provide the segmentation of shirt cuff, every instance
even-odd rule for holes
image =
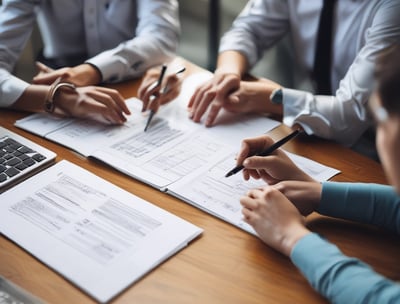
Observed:
[[[305,132],[309,135],[316,135],[325,138],[330,138],[330,128],[331,124],[329,120],[320,113],[324,113],[320,109],[316,109],[315,100],[315,96],[311,93],[299,90],[283,88],[282,90],[283,96],[283,123],[291,127],[296,124],[301,125]],[[320,99],[325,99],[330,100],[333,96],[319,96]],[[326,102],[327,106],[330,103]]]
[[[87,63],[92,65],[100,71],[102,78],[102,82],[111,83],[119,82],[123,80],[123,76],[127,66],[129,65],[126,60],[119,56],[113,56],[107,53],[109,52],[104,52],[85,61]]]
[[[30,84],[12,75],[8,74],[6,79],[0,82],[1,93],[0,94],[0,103],[1,107],[8,107],[15,103],[16,101],[23,93],[29,85]]]

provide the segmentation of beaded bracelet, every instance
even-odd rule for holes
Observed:
[[[56,93],[59,89],[63,87],[67,87],[74,90],[76,88],[74,84],[66,82],[61,82],[61,78],[58,78],[51,86],[46,98],[44,106],[44,110],[49,113],[53,113],[55,108],[54,99]]]

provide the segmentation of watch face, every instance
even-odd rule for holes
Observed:
[[[275,89],[272,93],[270,97],[271,102],[274,104],[282,104],[283,98],[283,94],[282,89],[278,88],[280,89]]]

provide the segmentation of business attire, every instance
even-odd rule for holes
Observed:
[[[66,1],[48,0],[3,0],[0,13],[0,106],[8,106],[15,102],[29,84],[9,74],[13,68],[31,34],[32,28],[37,21],[43,40],[44,48],[41,56],[46,60],[68,66],[76,65],[85,62],[92,64],[101,72],[103,82],[111,83],[142,75],[149,67],[162,63],[174,56],[178,43],[180,28],[178,10],[178,2],[174,0],[70,0]]]
[[[400,43],[400,0],[337,0],[332,23],[332,60],[330,72],[330,84],[335,94],[329,95],[315,95],[309,92],[286,88],[282,90],[283,118],[284,123],[290,126],[299,123],[307,133],[334,140],[349,146],[355,143],[371,123],[366,107],[373,82],[374,63],[379,51],[395,43]],[[303,76],[311,78],[314,65],[317,35],[323,0],[251,0],[235,20],[231,28],[221,39],[220,52],[232,50],[245,54],[251,69],[262,56],[264,50],[268,49],[288,33],[292,41],[296,67]]]
[[[366,264],[357,259],[346,256],[335,246],[315,233],[311,233],[298,241],[292,251],[291,259],[309,281],[314,288],[328,299],[331,303],[398,303],[400,299],[400,285],[378,274]],[[341,183],[327,182],[323,184],[321,201],[318,210],[320,214],[378,226],[400,234],[400,198],[390,186],[371,184]]]

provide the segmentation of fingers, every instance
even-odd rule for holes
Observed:
[[[246,139],[242,141],[241,148],[236,158],[237,160],[237,165],[242,165],[245,159],[251,155],[251,147],[248,142]]]
[[[199,122],[207,110],[209,110],[207,118],[205,122],[206,126],[211,126],[214,122],[219,112],[229,101],[229,95],[240,87],[240,79],[238,75],[234,74],[223,74],[221,75],[215,75],[212,79],[196,89],[196,90],[189,102],[188,106],[190,111],[190,117],[194,122]]]
[[[211,126],[214,122],[219,112],[223,106],[223,102],[217,101],[215,101],[211,103],[211,104],[207,118],[205,124],[207,127]]]
[[[263,169],[267,169],[277,161],[277,158],[273,155],[269,156],[255,156],[249,157],[244,160],[243,165],[248,169],[257,169],[255,170]]]
[[[94,88],[98,91],[110,96],[117,106],[118,106],[119,110],[126,114],[131,114],[131,113],[125,101],[125,100],[120,93],[116,90],[108,88],[102,87],[91,87]]]
[[[76,89],[77,96],[74,96],[74,100],[71,102],[64,102],[59,106],[67,113],[74,116],[84,118],[88,118],[103,122],[110,124],[123,124],[126,120],[124,114],[131,114],[122,96],[115,90],[107,88],[90,86]]]
[[[242,213],[244,217],[244,219],[247,223],[251,223],[257,216],[258,210],[260,207],[259,199],[263,194],[263,190],[261,189],[253,189],[249,191],[248,191],[247,195],[240,198],[240,203],[242,206]]]
[[[38,61],[36,61],[35,64],[40,74],[41,73],[48,73],[53,71],[53,69]]]
[[[239,165],[243,164],[243,163],[245,159],[262,151],[267,147],[271,146],[273,144],[273,140],[270,137],[266,136],[260,136],[258,137],[250,138],[242,140],[241,148],[237,156],[237,164]]]
[[[40,73],[33,78],[33,83],[36,84],[51,84],[57,79],[61,77],[62,79],[66,79],[70,76],[69,75],[66,70],[67,69],[61,69],[59,70],[52,70],[48,72],[44,73]]]
[[[87,95],[97,102],[102,104],[106,107],[108,111],[107,110],[108,117],[113,123],[120,124],[125,123],[126,119],[121,108],[117,102],[113,98],[113,97],[99,90],[94,90],[86,93]]]
[[[211,81],[209,81],[202,85],[198,86],[195,90],[195,91],[189,101],[188,105],[188,109],[192,109],[194,104],[201,96],[206,88],[206,87],[210,88],[211,86]]]
[[[215,91],[212,90],[212,83],[208,83],[204,85],[199,87],[194,94],[189,102],[189,105],[188,105],[190,113],[189,117],[196,122],[199,122],[202,115],[207,108],[210,103],[212,102],[216,95]]]
[[[147,105],[147,107],[145,108],[145,112],[147,110],[150,110],[154,112],[155,113],[157,113],[161,104],[161,100],[165,97],[161,94],[157,93],[156,94],[152,96],[155,98],[151,98]]]
[[[139,91],[139,97],[142,101],[143,102],[142,111],[143,112],[147,111],[149,108],[149,104],[151,100],[152,97],[155,96],[159,95],[159,91],[160,85],[159,86],[157,80],[156,80],[151,83],[148,82],[144,84],[143,89]]]
[[[177,73],[182,73],[180,72],[185,70],[182,68],[173,74],[170,74],[166,76],[162,84],[158,85],[156,74],[149,77],[143,81],[141,86],[138,91],[138,97],[142,100],[143,104],[142,111],[152,110],[156,112],[158,111],[160,105],[166,104],[176,98],[179,94],[182,82],[181,78],[176,74]]]
[[[173,74],[167,77],[166,83],[164,87],[161,92],[163,97],[161,104],[164,104],[176,98],[179,94],[182,85],[182,81],[180,77],[177,76],[179,75]]]

